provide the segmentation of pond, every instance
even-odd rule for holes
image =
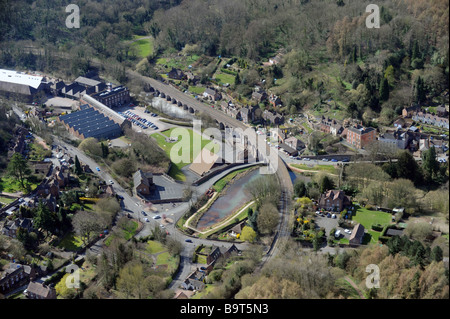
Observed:
[[[247,184],[260,177],[259,170],[257,169],[248,173],[242,177],[234,181],[234,183],[228,186],[225,194],[216,199],[207,212],[204,213],[197,223],[197,227],[199,230],[203,230],[208,227],[213,225],[226,218],[252,199],[251,195],[245,187]]]

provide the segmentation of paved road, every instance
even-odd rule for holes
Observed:
[[[154,88],[189,106],[190,106],[199,111],[208,114],[213,118],[227,126],[244,130],[248,128],[244,123],[231,117],[220,111],[204,104],[191,96],[182,92],[168,84],[163,83],[157,80],[143,76],[136,72],[128,69],[127,75],[132,78],[138,79],[149,84]],[[290,235],[287,229],[288,221],[289,209],[288,205],[290,197],[293,192],[293,186],[289,172],[282,158],[278,156],[278,152],[270,152],[270,147],[264,143],[266,150],[265,154],[269,154],[268,157],[269,162],[274,164],[277,167],[276,172],[278,178],[284,195],[283,199],[284,203],[281,210],[281,220],[279,226],[279,236],[277,236],[274,244],[273,252],[268,258],[276,255],[277,249],[274,249],[278,244],[278,239]]]
[[[106,182],[113,181],[115,190],[117,194],[123,197],[122,204],[122,212],[118,214],[118,218],[126,215],[126,213],[130,213],[131,217],[139,220],[143,223],[144,227],[136,236],[138,238],[145,237],[151,234],[154,227],[162,227],[164,224],[164,229],[168,231],[171,237],[183,243],[183,250],[181,253],[181,261],[180,270],[175,279],[169,287],[177,288],[181,283],[190,273],[194,267],[191,260],[195,247],[201,244],[208,245],[214,244],[228,247],[232,244],[223,242],[196,238],[192,238],[180,232],[176,229],[174,224],[168,224],[162,221],[162,219],[154,220],[152,217],[157,214],[160,215],[165,214],[169,218],[175,221],[183,215],[189,207],[187,202],[177,203],[174,206],[170,204],[158,204],[154,205],[159,211],[155,214],[151,213],[147,213],[149,222],[144,222],[144,217],[141,213],[143,208],[138,199],[130,195],[106,172],[102,170],[98,171],[95,168],[100,166],[95,161],[76,148],[66,143],[55,137],[54,144],[62,147],[73,157],[77,156],[81,162],[88,165],[96,175]],[[200,196],[218,180],[230,172],[230,170],[226,170],[197,187],[193,187],[197,196]],[[90,252],[97,255],[101,253],[102,240],[100,240],[89,249]],[[245,250],[248,244],[235,244],[241,250]],[[192,243],[185,242],[186,239],[190,239]],[[233,169],[239,169],[244,166],[240,166]],[[255,164],[245,165],[250,166]]]

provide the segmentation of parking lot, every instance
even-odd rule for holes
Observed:
[[[336,218],[332,218],[330,213],[330,217],[328,217],[324,214],[321,214],[324,216],[317,215],[316,213],[316,219],[315,217],[316,224],[320,229],[321,227],[325,228],[325,231],[326,235],[329,236],[331,230],[334,228],[337,230],[340,230],[341,236],[340,234],[340,238],[344,237],[348,239],[350,237],[351,231],[351,229],[349,233],[346,233],[344,228],[338,226],[338,223],[339,215],[336,215]]]
[[[151,134],[158,131],[163,131],[169,128],[169,125],[160,121],[160,118],[156,114],[149,112],[143,107],[131,105],[130,106],[119,108],[117,111],[118,114],[128,119],[132,124],[133,129],[140,131],[144,133]]]

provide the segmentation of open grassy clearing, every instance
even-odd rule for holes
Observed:
[[[131,44],[131,47],[135,48],[139,57],[145,58],[146,57],[153,53],[154,47],[153,39],[152,38],[140,39],[144,37],[142,36],[138,36],[134,35],[133,40],[139,39]]]
[[[146,250],[149,254],[153,254],[160,253],[166,250],[166,249],[163,244],[157,241],[151,240],[149,241],[148,242],[148,246]]]

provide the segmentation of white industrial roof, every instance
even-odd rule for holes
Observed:
[[[26,85],[35,88],[33,89],[37,89],[41,83],[44,77],[40,76],[36,76],[27,74],[20,72],[2,69],[0,69],[0,81],[18,84]]]

